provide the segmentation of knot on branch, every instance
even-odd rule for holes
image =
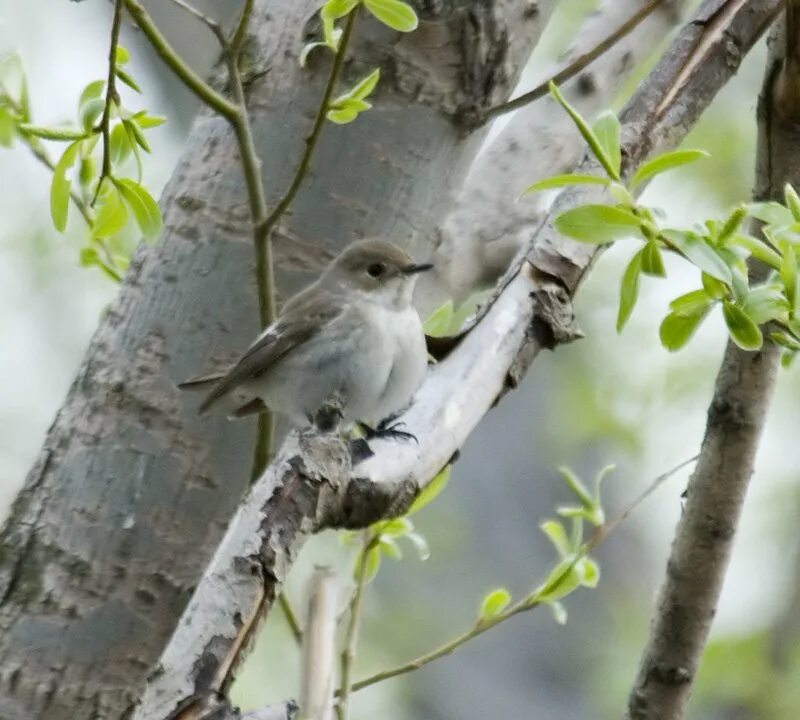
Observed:
[[[583,337],[583,333],[579,330],[575,317],[571,297],[565,288],[555,283],[546,283],[531,293],[534,309],[531,321],[531,331],[539,346],[551,350],[559,345],[566,344]]]

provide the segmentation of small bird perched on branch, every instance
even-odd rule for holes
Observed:
[[[388,426],[388,421],[409,404],[423,380],[427,363],[427,352],[421,319],[410,302],[418,273],[431,269],[431,264],[415,264],[409,255],[390,242],[372,239],[353,242],[329,264],[318,280],[286,302],[278,318],[255,341],[226,373],[183,383],[181,388],[213,387],[198,409],[203,414],[227,396],[234,396],[241,403],[231,416],[240,417],[268,409],[286,414],[296,427],[311,423],[321,424],[325,409],[333,404],[345,427],[358,422],[371,430],[371,435],[407,435]]]

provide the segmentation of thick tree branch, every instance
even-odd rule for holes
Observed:
[[[568,206],[599,199],[595,188],[563,193],[517,266],[510,271],[482,319],[451,354],[431,371],[413,406],[402,419],[420,440],[419,446],[374,442],[375,456],[352,469],[347,446],[337,437],[292,433],[229,526],[228,532],[185,612],[135,715],[138,720],[158,720],[179,708],[190,709],[228,689],[239,654],[272,604],[299,548],[310,533],[326,527],[362,527],[405,510],[415,495],[454,455],[483,415],[506,391],[518,383],[539,351],[571,340],[575,335],[570,299],[593,260],[596,250],[561,239],[553,227],[553,218]],[[763,0],[746,3],[708,0],[678,36],[663,59],[644,82],[623,113],[624,169],[628,174],[650,153],[672,147],[680,141],[774,17],[781,0]],[[721,35],[713,22],[725,12],[726,30]],[[665,95],[673,98],[668,106],[660,102]],[[713,37],[707,38],[707,27],[714,27]]]
[[[698,465],[690,480],[685,505],[675,536],[657,609],[625,715],[628,720],[679,720],[683,714],[716,611],[749,481],[753,473],[758,444],[772,396],[780,350],[770,342],[756,353],[744,352],[729,341],[717,379]],[[755,197],[759,200],[780,199],[785,182],[800,183],[800,146],[797,141],[800,124],[796,98],[789,101],[779,91],[778,79],[800,87],[800,76],[787,77],[792,65],[778,27],[771,37],[771,51],[759,106],[759,137]],[[764,268],[752,267],[751,274],[764,276]],[[789,5],[789,26],[793,16]]]

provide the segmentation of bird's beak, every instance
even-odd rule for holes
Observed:
[[[407,275],[411,275],[421,273],[429,270],[433,268],[433,264],[429,263],[423,264],[412,264],[405,266],[402,270],[403,274]]]

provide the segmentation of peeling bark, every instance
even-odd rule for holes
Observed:
[[[768,341],[760,352],[745,352],[729,341],[716,381],[699,461],[689,483],[683,513],[677,527],[658,604],[625,716],[629,720],[681,720],[711,627],[733,548],[736,531],[755,464],[757,449],[772,396],[779,363],[779,349]],[[800,69],[787,59],[783,33],[779,25],[771,35],[771,49],[759,106],[759,137],[754,197],[758,200],[780,200],[785,182],[800,183],[800,114],[794,95],[790,100],[780,91],[789,84],[800,87]],[[753,268],[756,277],[764,274],[763,268]],[[796,37],[790,48],[796,49]]]
[[[166,227],[157,245],[137,251],[119,296],[101,323],[74,382],[0,536],[0,716],[4,719],[121,718],[129,713],[247,487],[255,433],[254,423],[196,418],[192,399],[177,390],[176,383],[230,361],[256,333],[256,301],[247,204],[235,142],[225,120],[204,114],[195,121],[184,154],[161,198]],[[406,245],[440,218],[439,194],[459,184],[480,142],[480,133],[466,133],[458,118],[507,97],[555,2],[539,2],[540,14],[531,16],[528,0],[482,0],[478,2],[425,2],[420,31],[401,37],[366,16],[360,19],[344,74],[349,83],[378,66],[384,71],[375,108],[352,126],[325,127],[308,179],[280,228],[275,244],[279,292],[284,296],[308,282],[336,251],[355,237],[382,235]],[[243,68],[257,147],[264,163],[264,180],[271,203],[282,194],[297,164],[331,59],[324,53],[311,54],[309,70],[301,70],[296,59],[306,36],[316,29],[317,0],[257,1]]]
[[[561,195],[518,265],[508,273],[480,321],[461,341],[455,351],[431,371],[412,408],[401,418],[420,440],[420,446],[374,441],[375,456],[352,469],[346,445],[335,437],[292,434],[238,512],[163,655],[134,717],[138,720],[202,717],[200,707],[223,702],[241,652],[271,604],[307,534],[326,527],[362,527],[405,510],[419,490],[454,456],[483,415],[520,379],[541,348],[567,341],[575,335],[570,300],[596,252],[557,236],[552,219],[567,206],[604,199],[597,188],[585,187]],[[780,0],[743,3],[709,0],[675,40],[668,52],[637,92],[623,114],[623,169],[628,174],[648,155],[676,145],[729,78],[780,8]],[[198,674],[197,657],[214,671]]]

